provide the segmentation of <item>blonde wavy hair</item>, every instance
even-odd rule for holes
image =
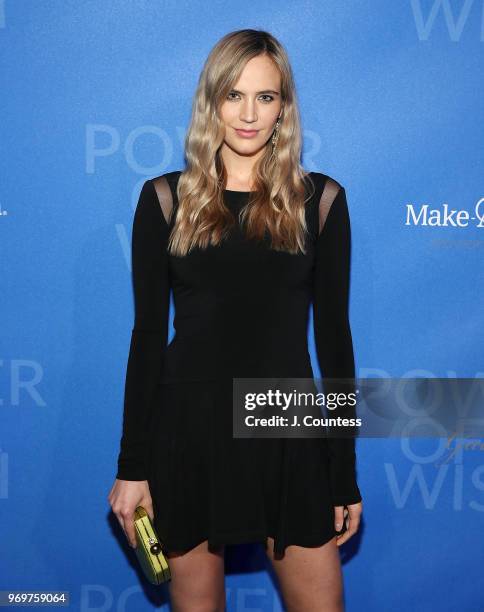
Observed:
[[[224,203],[223,194],[227,180],[227,174],[220,152],[224,139],[225,128],[218,111],[238,79],[247,62],[255,56],[266,54],[275,64],[281,75],[282,114],[276,150],[272,155],[272,137],[268,141],[264,153],[255,164],[252,172],[253,186],[246,205],[241,211],[240,218],[245,227],[246,237],[262,240],[268,232],[271,238],[271,248],[292,253],[305,252],[304,241],[306,232],[305,203],[314,193],[314,185],[300,163],[302,143],[300,121],[292,72],[287,55],[282,45],[270,33],[261,30],[245,29],[227,33],[212,49],[202,70],[193,102],[191,120],[185,140],[186,168],[179,177],[177,190],[178,206],[175,223],[170,236],[168,248],[172,254],[182,256],[190,252],[193,247],[205,248],[209,245],[219,245],[236,221]],[[309,195],[305,187],[309,182],[312,191]]]

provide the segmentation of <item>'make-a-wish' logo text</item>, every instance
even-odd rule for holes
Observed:
[[[437,227],[466,227],[471,224],[484,229],[484,198],[481,198],[475,205],[473,217],[467,210],[451,209],[448,204],[444,203],[441,208],[432,208],[427,204],[417,207],[412,204],[406,204],[406,218],[405,225],[415,225]]]

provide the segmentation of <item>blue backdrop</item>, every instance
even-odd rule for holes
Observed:
[[[438,0],[342,2],[271,1],[262,3],[89,0],[4,0],[0,2],[1,126],[0,216],[2,281],[0,397],[0,589],[70,590],[72,610],[168,610],[166,590],[145,584],[106,499],[114,479],[121,427],[124,378],[133,316],[130,262],[131,223],[143,180],[183,167],[183,141],[198,76],[209,50],[224,33],[245,27],[268,29],[287,47],[295,74],[305,137],[304,167],[331,175],[346,187],[353,239],[350,313],[358,376],[484,377],[483,300],[484,209],[483,102],[484,3],[477,0]],[[437,440],[358,439],[358,480],[365,503],[360,532],[341,549],[348,611],[467,610],[482,609],[484,449],[447,449]],[[227,599],[229,611],[281,610],[281,602],[262,548],[247,544],[227,549]],[[445,216],[445,208],[464,212]],[[318,373],[311,333],[312,359]]]

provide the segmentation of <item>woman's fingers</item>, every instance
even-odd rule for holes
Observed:
[[[134,548],[137,546],[136,533],[134,522],[134,515],[136,508],[140,505],[144,507],[152,521],[154,517],[152,502],[147,481],[129,481],[117,480],[108,497],[113,511],[117,518],[125,534],[130,545]]]
[[[335,507],[335,530],[340,531],[345,525],[346,529],[341,535],[337,535],[336,544],[340,546],[347,541],[358,531],[360,523],[362,510],[362,502],[358,502],[360,503],[348,505],[345,512],[343,506],[339,506]],[[336,526],[339,523],[339,527]]]
[[[134,523],[134,510],[130,509],[126,509],[121,515],[122,525],[124,531],[126,535],[130,545],[135,548],[137,544]]]
[[[143,502],[141,504],[145,509],[147,512],[152,522],[154,521],[154,512],[151,498],[147,499]]]
[[[337,531],[341,531],[343,527],[344,515],[344,506],[335,506],[334,508],[335,522],[335,530]]]

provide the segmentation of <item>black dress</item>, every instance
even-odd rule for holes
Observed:
[[[355,377],[352,340],[348,316],[350,224],[344,187],[324,174],[309,172],[312,196],[306,203],[307,253],[294,255],[269,249],[268,243],[246,239],[238,221],[226,241],[218,246],[192,250],[186,257],[173,256],[165,250],[177,209],[178,170],[144,182],[134,217],[132,239],[132,265],[135,300],[135,318],[126,373],[123,427],[118,464],[117,479],[148,481],[153,502],[155,526],[165,551],[189,550],[207,538],[212,551],[219,545],[258,541],[266,545],[267,535],[275,539],[275,553],[282,553],[287,545],[319,546],[335,536],[333,506],[361,501],[355,470],[355,444],[353,438],[234,438],[232,434],[232,377],[313,377],[307,339],[310,308],[312,302],[316,350],[322,377]],[[249,192],[224,190],[224,201],[235,217],[248,200]],[[175,302],[174,337],[167,346],[170,289]]]

